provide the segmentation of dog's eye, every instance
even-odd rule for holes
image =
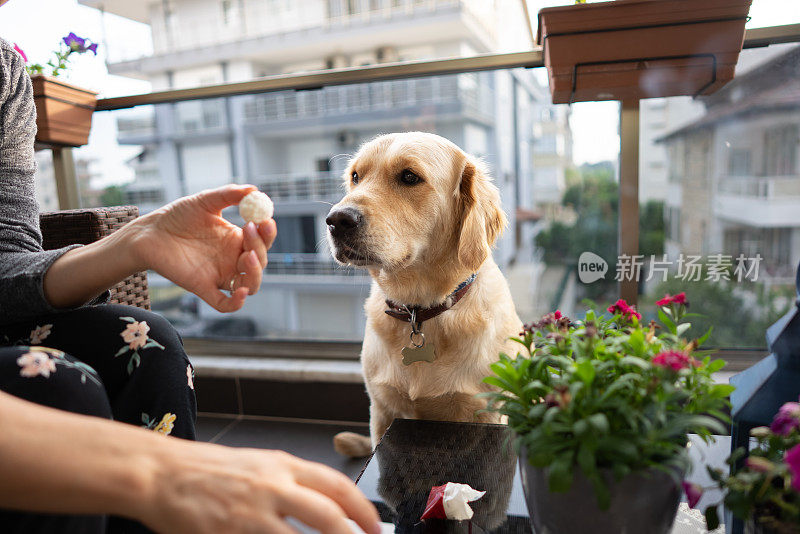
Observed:
[[[421,180],[421,178],[410,170],[407,169],[402,171],[400,178],[401,182],[407,185],[413,185],[419,183]]]
[[[359,176],[357,172],[355,171],[353,171],[351,175],[352,179],[352,182],[354,185],[358,183],[359,181]]]

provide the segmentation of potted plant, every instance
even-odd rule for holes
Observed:
[[[708,468],[710,476],[724,494],[723,503],[738,518],[747,522],[747,532],[769,534],[800,534],[800,402],[790,402],[783,405],[769,427],[756,427],[751,432],[751,436],[759,442],[747,458],[745,448],[739,448],[730,455],[726,462],[731,466],[731,473],[727,474],[718,469]],[[719,526],[718,503],[708,507],[705,512],[708,529]],[[698,495],[703,488],[695,488]],[[737,468],[744,458],[743,466]]]
[[[58,77],[67,68],[71,55],[91,52],[96,55],[97,44],[71,33],[62,39],[60,49],[54,52],[54,58],[47,62],[46,66],[41,64],[30,64],[25,67],[31,77],[37,114],[37,143],[54,146],[81,146],[87,143],[91,127],[92,115],[96,107],[97,93],[62,81]],[[27,58],[22,50],[16,47],[18,51],[27,62]]]
[[[517,341],[524,349],[513,358],[503,354],[491,367],[494,374],[484,380],[499,390],[484,395],[489,398],[489,409],[504,414],[514,432],[527,504],[535,531],[539,534],[574,532],[612,533],[627,532],[667,533],[670,529],[680,500],[681,479],[690,466],[686,447],[689,433],[695,433],[708,442],[714,433],[722,433],[731,385],[715,383],[711,375],[725,364],[697,351],[710,332],[698,339],[688,340],[683,337],[689,328],[686,297],[684,293],[657,301],[662,327],[654,322],[642,323],[640,314],[622,299],[609,308],[611,317],[588,311],[583,321],[572,321],[557,311],[543,317],[540,321],[526,326]]]
[[[669,96],[710,94],[733,78],[735,66],[743,44],[745,24],[752,0],[617,0],[617,1],[546,8],[539,11],[537,43],[543,47],[544,62],[548,72],[553,103],[599,100],[622,100]]]

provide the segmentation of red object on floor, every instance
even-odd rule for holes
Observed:
[[[443,504],[444,492],[447,484],[444,485],[432,487],[429,496],[427,500],[425,509],[420,519],[429,519],[433,518],[438,519],[447,519]]]

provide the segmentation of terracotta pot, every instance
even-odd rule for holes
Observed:
[[[64,82],[58,79],[42,75],[36,75],[32,77],[35,104],[37,113],[37,129],[36,142],[41,144],[60,146],[81,146],[87,143],[91,127],[92,115],[95,109],[97,101],[97,93]]]
[[[538,534],[588,533],[597,534],[669,534],[680,502],[681,490],[677,483],[666,473],[654,469],[641,473],[632,473],[616,483],[609,474],[607,478],[611,494],[611,502],[609,510],[599,510],[592,484],[577,469],[570,489],[564,493],[551,493],[548,488],[547,470],[531,466],[523,449],[519,457],[521,478],[533,530]]]
[[[554,103],[600,100],[621,100],[683,95],[710,94],[732,79],[744,37],[744,28],[751,0],[618,0],[614,2],[593,3],[543,9],[539,13],[538,43],[542,46]]]

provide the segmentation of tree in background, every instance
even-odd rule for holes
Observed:
[[[114,185],[106,187],[101,195],[100,200],[102,206],[115,206],[124,205],[124,195],[122,187]]]

